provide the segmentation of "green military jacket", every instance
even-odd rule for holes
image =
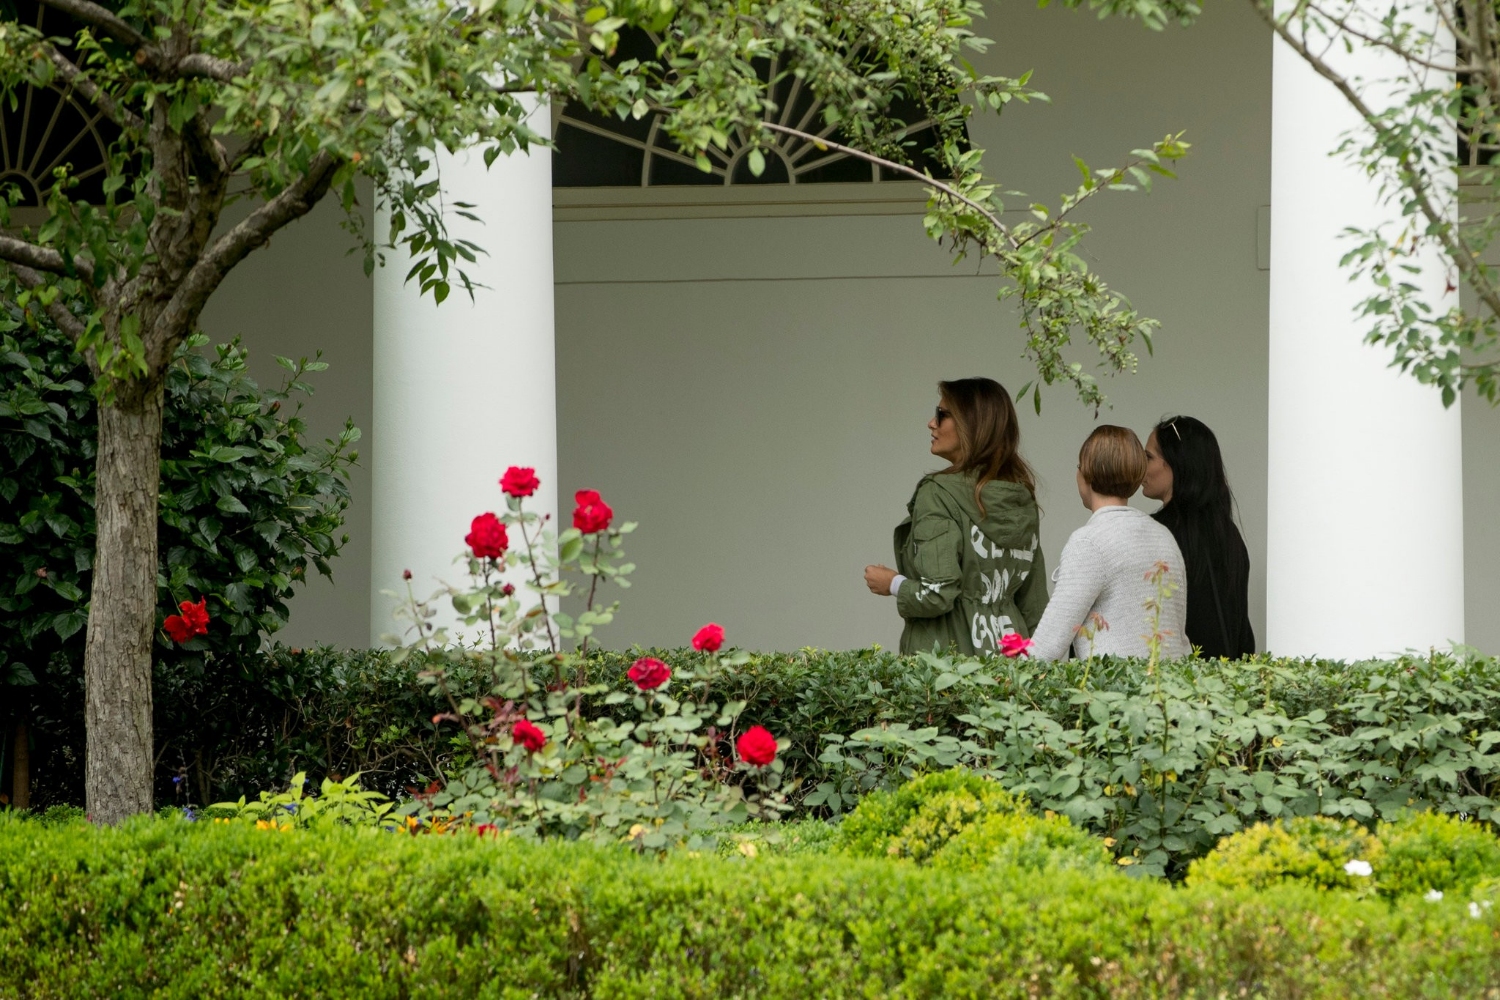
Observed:
[[[1042,617],[1048,600],[1044,560],[1039,541],[1039,512],[1033,495],[1021,484],[998,481],[985,483],[982,494],[986,510],[982,514],[974,497],[974,477],[957,473],[928,475],[919,482],[908,507],[909,515],[895,530],[895,551],[897,571],[906,577],[896,595],[898,610],[905,622],[900,649],[904,653],[954,648],[962,654],[995,653],[1004,635],[1014,631],[1028,638]]]

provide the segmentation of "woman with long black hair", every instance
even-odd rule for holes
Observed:
[[[1248,613],[1249,554],[1233,516],[1233,500],[1217,439],[1207,425],[1190,416],[1165,417],[1151,432],[1146,445],[1147,469],[1142,493],[1164,504],[1152,517],[1171,531],[1186,562],[1187,608],[1185,629],[1188,640],[1208,658],[1227,657],[1234,660],[1255,652],[1255,640]]]

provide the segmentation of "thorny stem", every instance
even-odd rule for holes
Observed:
[[[487,557],[484,566],[485,602],[486,616],[491,638],[491,656],[493,661],[498,654],[498,646],[492,602],[491,574],[493,567],[494,560]]]
[[[532,571],[533,577],[533,583],[538,592],[541,603],[543,621],[546,629],[550,651],[555,655],[557,651],[557,643],[552,628],[550,612],[547,606],[544,585],[535,555],[532,534],[528,529],[527,522],[522,518],[522,533],[526,546],[528,563]],[[524,500],[518,498],[518,505],[523,504]]]
[[[595,541],[591,577],[592,579],[586,604],[586,611],[592,611],[596,591],[600,576],[599,567],[599,557],[603,533],[595,535]],[[580,647],[580,657],[587,657],[589,637],[586,633]]]

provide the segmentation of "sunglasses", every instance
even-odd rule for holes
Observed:
[[[935,410],[935,421],[940,425],[952,416],[951,412],[938,405]]]

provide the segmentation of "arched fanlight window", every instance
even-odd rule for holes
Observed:
[[[727,149],[710,148],[711,173],[700,170],[693,158],[680,152],[655,114],[621,120],[571,105],[563,110],[556,124],[553,184],[558,187],[796,184],[839,182],[876,182],[899,177],[870,163],[792,136],[781,135],[773,148],[765,151],[765,167],[760,177],[753,176],[746,157],[750,149],[743,135],[731,135]],[[841,141],[837,128],[824,123],[823,105],[801,79],[789,73],[775,85],[772,96],[777,110],[767,117],[770,121],[824,138]],[[931,120],[907,120],[906,134],[918,168],[937,166],[919,152],[935,143]],[[622,32],[619,58],[647,61],[655,57],[657,39],[645,32]],[[782,68],[773,62],[766,67],[767,79],[773,79]]]
[[[0,191],[13,184],[20,189],[20,206],[41,206],[55,181],[54,170],[64,165],[80,183],[68,192],[73,199],[88,202],[101,202],[108,161],[108,148],[118,135],[118,128],[90,103],[75,97],[60,86],[37,88],[28,85],[15,92],[16,104],[0,100]],[[15,18],[42,28],[49,36],[70,35],[74,27],[68,19],[32,0],[14,0]]]

